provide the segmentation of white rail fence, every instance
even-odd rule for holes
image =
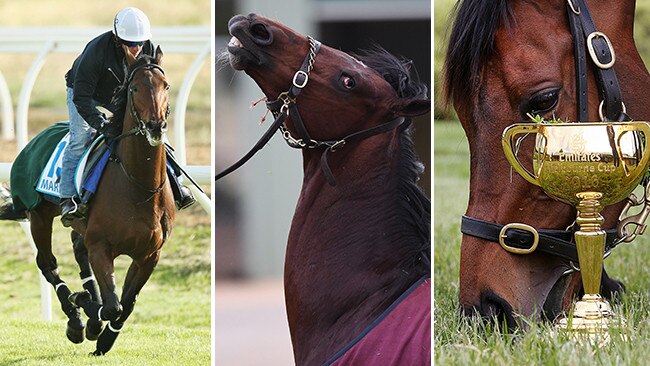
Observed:
[[[0,140],[16,140],[18,152],[28,143],[28,116],[31,93],[47,57],[54,53],[70,53],[79,54],[90,39],[105,32],[106,28],[0,28],[0,53],[23,54],[34,54],[35,56],[23,80],[17,102],[16,111],[14,116],[13,103],[6,80],[0,69]],[[196,58],[186,73],[175,100],[174,111],[174,145],[177,159],[190,176],[200,184],[211,184],[213,178],[210,166],[187,165],[186,156],[185,125],[185,115],[190,92],[196,78],[202,66],[212,53],[211,31],[209,27],[153,27],[153,43],[161,45],[166,54],[180,53],[185,54],[196,54]],[[51,309],[52,305],[50,286],[41,275],[41,299],[42,317],[48,321],[52,319]],[[199,204],[209,215],[212,211],[211,202],[208,196],[194,187],[190,186]],[[11,162],[0,162],[0,181],[8,181],[11,169]],[[24,221],[21,225],[35,251],[35,246],[31,238],[28,224]]]

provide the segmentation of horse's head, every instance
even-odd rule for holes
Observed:
[[[163,53],[158,46],[153,58],[143,54],[136,59],[127,53],[128,69],[126,79],[122,86],[116,93],[113,103],[118,106],[118,111],[114,114],[114,118],[121,118],[127,111],[131,118],[126,118],[123,124],[123,133],[133,132],[145,135],[150,145],[155,147],[162,144],[167,130],[167,119],[169,115],[169,84],[166,79],[161,64]]]
[[[410,116],[426,113],[430,108],[430,102],[426,99],[426,90],[404,91],[409,96],[399,95],[396,89],[410,87],[416,84],[408,83],[408,74],[399,76],[394,80],[387,81],[393,73],[388,72],[383,75],[374,67],[370,67],[358,59],[338,50],[322,45],[315,55],[314,44],[308,38],[277,22],[254,14],[234,16],[229,23],[229,31],[233,37],[228,47],[231,65],[236,69],[244,71],[255,80],[269,100],[274,100],[291,86],[295,75],[305,60],[314,68],[309,69],[304,91],[299,95],[297,105],[309,135],[315,140],[332,140],[401,116]],[[288,129],[295,133],[295,126],[289,120]]]
[[[567,229],[577,216],[574,208],[549,198],[543,191],[512,172],[501,148],[501,135],[505,127],[521,121],[530,121],[528,114],[571,121],[577,121],[576,78],[573,43],[570,27],[566,0],[526,1],[501,1],[494,2],[463,1],[456,5],[457,16],[451,34],[445,65],[446,96],[454,105],[469,141],[471,157],[470,195],[467,216],[503,225],[510,223],[524,223],[539,229]],[[579,277],[562,276],[571,265],[568,260],[538,251],[528,255],[512,254],[495,242],[464,234],[461,249],[460,288],[460,304],[467,311],[476,311],[485,316],[496,315],[507,320],[510,326],[515,324],[513,312],[536,317],[544,311],[551,318],[567,306],[580,288]],[[635,47],[633,33],[634,1],[615,2],[589,2],[591,13],[599,30],[609,36],[617,55],[615,67],[628,114],[634,119],[647,120],[650,116],[650,105],[642,100],[640,92],[650,86],[648,75]],[[591,61],[587,61],[589,121],[598,121],[599,98]],[[611,207],[603,212],[606,221],[603,228],[609,229],[615,226],[620,205]],[[532,139],[526,139],[519,152],[522,161],[531,161]]]

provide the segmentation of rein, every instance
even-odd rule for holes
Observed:
[[[630,120],[622,100],[620,86],[613,67],[616,60],[615,52],[609,39],[604,33],[598,31],[591,16],[585,0],[567,0],[567,10],[570,28],[574,44],[574,54],[576,77],[577,118],[580,123],[588,120],[587,50],[592,63],[599,95],[601,99],[598,112],[602,121],[623,121]],[[569,261],[570,267],[563,275],[579,271],[577,251],[571,226],[565,230],[538,229],[522,223],[512,223],[504,225],[481,220],[463,215],[461,222],[461,233],[493,242],[498,242],[504,250],[514,254],[530,254],[537,250]],[[620,242],[630,242],[645,229],[645,220],[650,214],[650,203],[648,199],[650,185],[645,181],[645,196],[640,200],[633,194],[627,199],[627,203],[620,216],[617,228],[606,230],[607,236],[604,255],[605,259]],[[644,205],[640,214],[627,217],[630,207]],[[626,227],[631,224],[635,226],[630,233]]]
[[[288,146],[298,149],[311,149],[324,148],[321,158],[321,168],[329,184],[333,187],[337,184],[328,162],[329,154],[339,150],[349,143],[362,140],[388,131],[397,128],[406,123],[405,128],[411,123],[405,118],[401,117],[368,129],[356,132],[336,140],[313,140],[307,130],[298,109],[296,99],[308,82],[310,73],[314,66],[316,56],[320,49],[321,43],[308,35],[310,46],[309,51],[300,68],[294,75],[291,86],[288,91],[282,93],[274,100],[265,102],[268,109],[276,119],[262,137],[247,154],[234,164],[215,176],[215,182],[231,173],[243,165],[266,145],[276,131],[280,131]],[[290,115],[300,138],[294,138],[286,126],[286,119]]]

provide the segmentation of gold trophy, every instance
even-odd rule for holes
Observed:
[[[604,122],[600,123],[525,123],[509,126],[503,131],[502,144],[507,159],[517,173],[531,183],[541,187],[549,196],[576,207],[579,230],[574,234],[585,296],[573,306],[573,317],[561,319],[558,324],[560,328],[587,335],[603,344],[609,343],[608,329],[614,315],[608,302],[599,295],[606,235],[601,228],[604,220],[600,213],[603,207],[623,200],[635,189],[647,170],[650,156],[645,141],[650,138],[650,125],[646,122]],[[522,165],[516,155],[517,137],[535,133],[535,145],[531,162],[532,170]]]

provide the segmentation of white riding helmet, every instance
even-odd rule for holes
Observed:
[[[138,42],[150,40],[152,36],[150,22],[144,12],[134,7],[127,7],[118,12],[114,20],[114,25],[113,32],[119,39],[134,42]]]

